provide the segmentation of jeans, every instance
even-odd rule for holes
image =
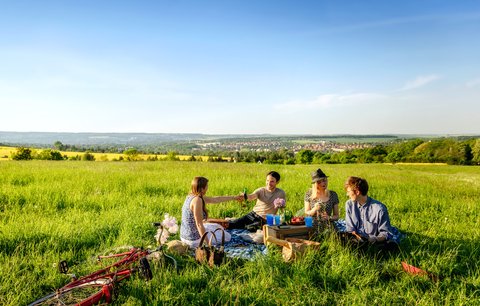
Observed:
[[[257,222],[260,226],[265,223],[265,221],[261,216],[256,213],[252,211],[250,212],[244,216],[234,220],[229,221],[229,224],[228,229],[245,229],[245,227],[249,225]]]

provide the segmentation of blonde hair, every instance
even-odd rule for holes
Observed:
[[[316,182],[312,184],[312,190],[311,194],[310,199],[314,199],[316,198],[318,194],[318,190],[316,186],[317,182]],[[330,190],[327,188],[325,191],[326,196],[329,197],[330,197]]]

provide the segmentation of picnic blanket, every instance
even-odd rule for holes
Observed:
[[[227,257],[234,258],[239,258],[249,260],[254,260],[256,256],[263,256],[267,254],[267,247],[263,244],[258,244],[250,239],[252,233],[247,230],[241,229],[227,229],[226,231],[231,234],[231,240],[227,243],[225,243],[225,247],[224,249]]]
[[[252,233],[247,230],[241,229],[227,229],[226,231],[231,234],[231,240],[225,244],[225,252],[227,257],[234,258],[239,258],[249,260],[254,260],[258,256],[263,256],[267,254],[267,250],[266,246],[262,243],[257,243],[251,240]],[[402,234],[397,228],[392,226],[392,232],[390,236],[389,234],[389,239],[394,241],[398,244],[405,236],[405,234]],[[340,219],[333,222],[334,227],[337,232],[346,232],[346,223],[344,219]]]

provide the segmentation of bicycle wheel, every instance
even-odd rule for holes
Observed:
[[[70,305],[89,306],[97,304],[101,301],[107,303],[111,302],[113,285],[110,279],[99,279],[94,281],[70,288],[62,288],[57,291],[37,300],[27,306],[42,305]]]

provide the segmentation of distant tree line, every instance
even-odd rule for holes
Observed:
[[[208,162],[238,162],[280,164],[336,164],[359,163],[396,163],[403,162],[426,163],[443,163],[459,165],[480,165],[480,138],[439,138],[430,140],[414,139],[388,144],[379,144],[368,148],[347,150],[340,152],[328,152],[314,151],[306,149],[296,152],[286,149],[274,151],[258,151],[246,150],[231,152],[207,152]],[[12,156],[12,160],[28,160],[32,159],[47,160],[82,160],[91,161],[95,160],[94,151],[85,151],[82,155],[70,156],[62,155],[60,151],[73,148],[64,145],[60,142],[56,142],[53,149],[42,150],[38,153],[24,147],[19,147]],[[143,160],[139,154],[152,154],[148,152],[143,152],[135,148],[129,148],[120,152],[117,147],[115,153],[124,153],[117,161],[130,161]],[[176,151],[168,151],[162,159],[156,155],[147,159],[151,161],[168,160],[172,161],[180,160]],[[191,161],[201,161],[202,158],[192,155],[186,160]],[[102,149],[100,152],[105,153]]]
[[[429,140],[415,139],[389,144],[381,144],[373,146],[369,148],[348,150],[340,152],[328,152],[314,151],[306,149],[295,152],[284,150],[265,152],[243,151],[230,153],[226,152],[223,156],[227,156],[226,162],[231,159],[238,162],[258,162],[272,164],[337,164],[360,163],[397,163],[401,162],[414,163],[443,163],[459,165],[480,165],[480,138],[461,139],[447,138],[440,138]]]
[[[86,152],[80,155],[72,156],[62,155],[60,151],[49,149],[45,149],[38,152],[34,151],[29,148],[22,147],[18,147],[16,151],[10,157],[14,160],[30,160],[34,159],[41,160],[77,160],[90,161],[94,161],[95,159],[94,155],[90,152]]]
[[[341,152],[325,152],[306,150],[301,150],[295,153],[287,151],[271,152],[234,152],[235,161],[253,162],[293,164],[336,164],[359,163],[396,163],[403,162],[426,163],[443,163],[461,165],[480,165],[480,139],[458,140],[448,138],[425,141],[420,139],[408,140],[394,144],[384,145],[377,145],[369,148],[348,150]]]

